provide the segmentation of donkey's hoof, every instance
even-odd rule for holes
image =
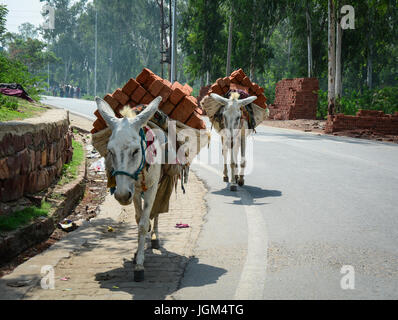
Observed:
[[[156,240],[151,240],[151,248],[154,249],[160,249],[160,243],[159,239],[154,239]]]
[[[239,187],[240,186],[243,186],[244,184],[244,180],[242,179],[241,178],[238,182]]]
[[[229,182],[229,178],[226,176],[224,176],[223,179],[224,182]]]
[[[230,187],[230,191],[236,192],[237,190],[237,186],[235,185],[231,185]]]
[[[144,270],[137,270],[139,271],[134,271],[134,281],[136,282],[140,282],[144,281]]]

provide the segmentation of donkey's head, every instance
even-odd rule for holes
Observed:
[[[107,157],[112,167],[111,170],[115,175],[117,187],[115,193],[115,197],[121,205],[127,205],[131,203],[133,197],[135,180],[145,160],[142,145],[142,133],[141,129],[156,112],[162,98],[158,97],[151,102],[146,109],[134,118],[130,118],[126,117],[121,119],[117,118],[109,105],[103,100],[97,97],[96,102],[100,113],[108,125],[112,132],[107,147],[108,152]]]
[[[243,107],[255,101],[257,98],[256,96],[252,96],[244,99],[239,100],[239,93],[232,92],[229,99],[220,96],[220,95],[214,93],[210,94],[213,99],[224,105],[222,112],[223,120],[226,131],[227,137],[231,138],[237,135],[242,127],[241,123]]]

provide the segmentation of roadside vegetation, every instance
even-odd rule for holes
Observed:
[[[38,116],[46,110],[46,109],[35,105],[27,101],[21,99],[0,95],[0,121],[22,120],[33,117]]]
[[[34,206],[28,207],[20,211],[18,211],[6,216],[0,216],[0,231],[11,231],[15,230],[19,227],[27,224],[37,218],[42,217],[47,217],[50,209],[51,209],[51,205],[46,202],[42,202],[40,208]]]
[[[58,185],[64,185],[72,181],[77,178],[80,164],[84,161],[84,154],[83,145],[75,140],[72,140],[72,145],[74,150],[73,153],[72,161],[68,164],[64,164],[62,171],[62,175],[58,183]]]

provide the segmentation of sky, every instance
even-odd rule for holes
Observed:
[[[7,17],[7,22],[6,27],[9,32],[18,32],[18,28],[22,23],[29,22],[33,24],[37,27],[44,22],[44,20],[41,14],[42,8],[46,2],[41,2],[38,0],[0,0],[0,4],[6,4],[9,11]]]

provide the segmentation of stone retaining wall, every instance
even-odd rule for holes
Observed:
[[[72,144],[72,134],[69,129],[69,113],[64,110],[55,109],[50,110],[38,117],[20,121],[0,122],[0,202],[7,202],[16,200],[27,194],[33,194],[43,190],[50,186],[60,175],[64,164],[70,162],[73,153]]]

